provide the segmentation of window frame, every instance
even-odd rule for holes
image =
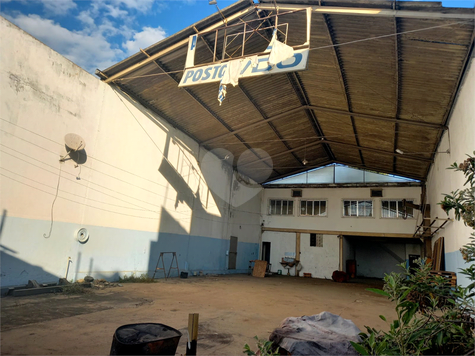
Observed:
[[[298,202],[298,216],[307,218],[308,217],[328,217],[328,199],[310,198],[308,199],[299,199]],[[320,202],[325,202],[325,214],[323,215],[317,215],[313,214],[311,215],[307,214],[303,215],[301,213],[302,209],[301,206],[302,202],[309,202],[307,201],[311,201],[313,202],[312,207],[313,212],[315,209],[315,202],[319,202],[319,210],[321,206]]]
[[[318,247],[323,248],[323,242],[324,238],[323,234],[311,233],[310,234],[310,240],[309,247]],[[312,245],[312,235],[315,235],[315,245]],[[318,244],[319,240],[321,243],[322,244]]]
[[[381,199],[380,212],[380,218],[383,219],[404,219],[399,213],[399,205],[398,203],[403,201],[405,199],[404,198],[401,199],[397,198],[384,198],[386,199]],[[383,203],[384,201],[391,202],[396,202],[397,216],[395,217],[387,216],[383,216]],[[407,202],[411,202],[413,204],[417,204],[416,199],[412,198],[406,199]],[[415,209],[413,209],[412,216],[409,216],[405,219],[416,219],[415,214]]]
[[[268,199],[267,210],[267,215],[270,216],[295,216],[295,199],[279,198],[270,198]],[[271,201],[280,201],[281,212],[284,205],[283,202],[287,202],[287,213],[288,211],[288,202],[292,202],[292,213],[290,214],[273,214],[272,211]]]
[[[375,218],[374,207],[375,207],[374,200],[375,199],[355,198],[345,198],[347,199],[342,199],[342,209],[341,213],[343,218]],[[359,215],[359,203],[362,202],[371,202],[371,215]],[[356,215],[345,215],[345,202],[350,202],[350,208],[351,206],[351,202],[356,202]]]

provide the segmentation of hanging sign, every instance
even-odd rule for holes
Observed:
[[[253,61],[250,56],[239,60],[242,62],[239,78],[244,78],[272,74],[307,70],[309,50],[307,47],[306,49],[295,50],[293,57],[290,58],[273,66],[268,65],[269,53],[257,56],[257,61]],[[223,63],[218,63],[197,67],[186,68],[182,78],[178,86],[181,87],[207,83],[220,82],[227,68],[228,62]],[[189,49],[194,50],[192,39],[190,41]]]

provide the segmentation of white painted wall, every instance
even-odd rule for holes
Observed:
[[[467,158],[466,154],[473,154],[475,147],[475,59],[472,58],[467,72],[464,78],[452,112],[448,122],[449,130],[444,133],[438,151],[444,151],[450,148],[450,154],[442,153],[436,154],[434,162],[430,170],[427,181],[427,192],[428,202],[431,207],[431,218],[439,217],[443,218],[447,217],[446,213],[436,204],[443,199],[443,194],[447,194],[463,187],[465,181],[463,173],[446,169],[455,162],[460,163]],[[470,234],[474,230],[465,226],[462,221],[455,221],[446,225],[445,229],[436,234],[433,239],[433,243],[441,236],[445,236],[445,248],[446,270],[456,272],[461,268],[469,267],[462,258],[459,248],[468,242]],[[459,284],[468,284],[468,280],[461,274],[457,272]],[[448,216],[454,218],[453,212]]]
[[[303,276],[303,273],[311,273],[313,278],[324,278],[331,279],[332,272],[338,269],[339,259],[339,240],[337,236],[333,235],[323,235],[323,247],[310,247],[310,234],[301,234],[301,252],[300,259],[301,263],[300,276]],[[262,241],[271,243],[270,263],[272,264],[271,271],[275,273],[280,269],[283,274],[287,274],[287,270],[280,263],[283,257],[290,257],[295,256],[296,242],[296,238],[295,233],[269,232],[267,231],[262,233]],[[290,275],[295,276],[295,268],[290,268]]]
[[[401,233],[410,234],[414,233],[418,215],[414,218],[405,220],[397,219],[381,218],[381,200],[388,199],[409,199],[418,204],[420,200],[421,187],[383,187],[383,198],[370,198],[370,187],[361,187],[357,188],[302,188],[302,198],[291,198],[291,188],[264,189],[262,207],[263,222],[265,227],[357,232],[384,233]],[[397,270],[396,264],[401,263],[383,249],[375,248],[371,249],[370,245],[364,243],[364,237],[360,243],[353,239],[349,241],[345,238],[343,242],[343,270],[346,271],[346,260],[355,258],[357,262],[357,275],[361,276],[381,278],[387,273]],[[324,235],[323,247],[310,247],[310,234],[301,233],[301,253],[300,258],[302,265],[301,276],[305,273],[311,273],[314,278],[331,278],[332,272],[339,269],[339,238],[335,235]],[[264,232],[261,240],[271,242],[271,255],[272,271],[282,269],[280,262],[287,252],[295,252],[295,233]],[[343,203],[345,199],[373,199],[373,217],[343,217]],[[307,216],[299,216],[300,208],[300,200],[327,200],[327,217]],[[269,215],[269,199],[283,199],[294,200],[294,216],[287,216]],[[406,259],[406,244],[402,243],[395,244],[385,243],[385,247],[401,258]],[[291,275],[295,274],[295,269],[291,269]]]
[[[246,195],[246,201],[237,208],[233,207],[247,189],[233,177],[232,170],[215,156],[210,158],[206,167],[201,167],[207,152],[201,149],[200,164],[197,159],[198,143],[117,90],[94,77],[4,19],[0,17],[0,41],[2,45],[0,81],[1,144],[0,148],[1,198],[0,209],[5,212],[1,234],[2,260],[2,286],[26,283],[28,279],[51,280],[66,273],[68,256],[72,259],[67,278],[79,278],[87,274],[112,278],[122,274],[145,273],[154,267],[160,251],[178,251],[181,269],[187,263],[188,267],[218,272],[226,271],[229,236],[238,236],[238,269],[247,270],[248,260],[257,258],[258,243],[260,236],[260,191]],[[68,133],[80,134],[86,142],[87,161],[78,168],[71,160],[60,164],[59,158],[66,154],[63,137]],[[91,238],[86,244],[79,244],[74,237],[80,227],[89,228]],[[54,222],[51,236],[47,239],[52,205],[59,180],[58,197],[54,206]]]
[[[417,219],[419,212],[415,212],[416,218],[404,220],[398,219],[381,218],[381,199],[412,199],[416,205],[420,202],[421,187],[383,187],[383,198],[370,198],[370,188],[362,187],[358,188],[302,188],[302,200],[327,200],[327,208],[328,212],[326,217],[306,216],[299,216],[300,198],[291,198],[291,189],[265,189],[262,202],[262,213],[265,227],[344,231],[386,233],[414,233]],[[373,200],[373,217],[343,217],[343,203],[344,199],[356,199]],[[283,199],[294,200],[294,216],[287,216],[269,215],[268,203],[270,199]]]
[[[287,269],[283,268],[280,262],[283,257],[293,257],[289,255],[292,254],[295,256],[296,241],[296,237],[294,233],[268,232],[262,232],[262,242],[271,242],[270,255],[271,271],[275,273],[280,269],[282,274],[287,274]],[[289,270],[291,275],[295,275],[295,267]]]
[[[320,278],[331,279],[332,272],[339,269],[339,238],[335,235],[323,235],[323,247],[318,247],[310,246],[310,234],[301,234],[301,252],[300,259],[302,267],[300,275],[304,273],[311,273],[313,278]]]

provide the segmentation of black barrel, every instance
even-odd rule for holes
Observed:
[[[178,344],[183,333],[167,325],[156,323],[141,323],[139,324],[130,324],[119,327],[114,334],[111,348],[110,355],[175,355]]]

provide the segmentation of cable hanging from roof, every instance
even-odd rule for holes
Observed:
[[[390,37],[412,33],[430,30],[439,28],[448,27],[455,25],[473,23],[473,19],[468,21],[461,21],[440,25],[423,28],[412,30],[397,32],[389,34],[371,37],[335,44],[309,48],[309,51],[343,46],[373,40]],[[177,70],[173,71],[164,71],[160,73],[149,74],[147,75],[136,76],[121,78],[114,79],[114,81],[119,81],[137,79],[158,76],[162,75],[166,75],[183,72],[185,70]]]

